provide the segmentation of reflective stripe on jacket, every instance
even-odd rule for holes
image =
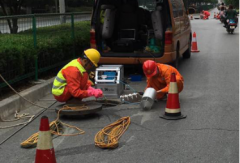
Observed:
[[[53,83],[52,92],[53,95],[58,96],[62,95],[64,91],[65,87],[67,84],[67,82],[64,76],[63,75],[62,71],[65,69],[67,69],[69,67],[76,67],[79,71],[81,74],[82,76],[85,71],[86,73],[86,71],[78,61],[78,59],[74,59],[76,60],[73,60],[62,68],[57,75]]]

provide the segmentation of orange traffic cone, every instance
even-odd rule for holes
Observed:
[[[196,34],[194,31],[192,41],[192,47],[191,52],[199,52],[197,45],[197,41]]]
[[[56,163],[55,153],[54,150],[52,141],[52,137],[50,131],[48,117],[44,116],[41,119],[40,127],[39,132],[38,140],[37,144],[37,148],[35,160],[35,163]]]
[[[176,120],[186,118],[186,116],[182,115],[180,109],[179,96],[178,91],[178,87],[177,85],[175,73],[172,73],[171,76],[170,85],[168,94],[167,103],[165,110],[165,114],[162,116],[159,117],[161,118],[169,120]]]

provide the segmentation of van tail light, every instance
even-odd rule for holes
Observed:
[[[91,48],[95,48],[96,50],[96,43],[95,34],[95,30],[93,29],[91,29],[90,34],[90,46]]]
[[[172,44],[172,32],[170,31],[166,31],[165,34],[165,44]]]

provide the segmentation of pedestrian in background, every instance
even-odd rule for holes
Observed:
[[[143,63],[143,69],[144,73],[147,78],[147,84],[146,88],[152,87],[153,88],[157,91],[157,100],[162,99],[166,97],[166,95],[168,92],[170,84],[171,76],[172,73],[175,73],[176,77],[176,80],[178,88],[178,92],[180,93],[183,89],[184,80],[182,76],[178,71],[178,70],[173,67],[169,65],[157,63],[156,62],[151,60],[148,60]]]

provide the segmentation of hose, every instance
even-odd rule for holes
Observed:
[[[52,135],[63,136],[74,136],[78,135],[83,134],[86,132],[84,131],[79,128],[78,127],[67,124],[59,120],[61,110],[72,110],[76,111],[83,110],[87,110],[88,108],[87,106],[83,105],[82,106],[70,107],[68,105],[64,105],[58,112],[56,120],[52,121],[49,126],[50,127],[50,131]],[[38,137],[39,133],[37,132],[32,135],[27,139],[21,143],[21,147],[24,148],[29,148],[36,147],[38,139]],[[74,129],[79,131],[78,133],[70,134],[62,134],[63,130],[63,126],[66,126],[70,128],[74,128]]]
[[[100,148],[106,148],[113,149],[118,147],[118,142],[120,138],[128,128],[130,124],[130,117],[124,117],[105,127],[95,135],[95,145],[99,147]]]

